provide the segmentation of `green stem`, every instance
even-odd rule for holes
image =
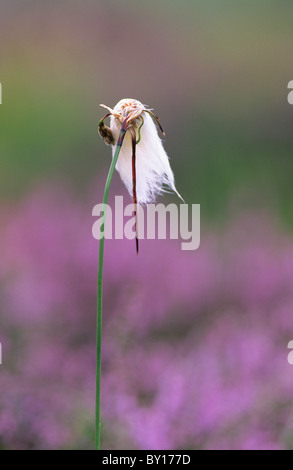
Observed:
[[[95,434],[95,445],[96,451],[100,449],[101,419],[100,409],[101,387],[101,354],[102,332],[102,301],[103,279],[104,242],[104,236],[101,236],[99,243],[99,265],[98,270],[97,293],[97,334],[96,357],[96,395]],[[112,160],[105,186],[103,201],[104,207],[104,224],[101,225],[101,232],[104,230],[106,214],[106,210],[110,185],[120,151],[125,135],[127,128],[127,124],[125,120],[122,124],[120,134],[118,139],[114,156]]]

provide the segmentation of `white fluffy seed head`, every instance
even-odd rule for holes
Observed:
[[[138,101],[133,99],[123,99],[117,103],[111,116],[110,123],[111,130],[117,142],[123,120],[130,116],[130,125],[135,130],[138,141],[138,130],[141,125],[140,133],[141,137],[139,142],[136,146],[136,189],[137,201],[140,205],[155,202],[156,196],[165,192],[168,188],[172,190],[182,199],[175,187],[174,176],[170,166],[169,160],[157,131],[156,125],[144,105]],[[130,132],[126,132],[116,166],[116,168],[131,197],[133,193],[132,164],[132,138]],[[112,146],[112,155],[114,156],[116,145]]]

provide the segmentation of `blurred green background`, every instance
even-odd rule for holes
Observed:
[[[3,103],[0,108],[1,199],[20,198],[41,179],[68,180],[82,194],[90,181],[109,166],[109,151],[97,135],[97,122],[104,112],[98,105],[102,102],[112,107],[122,97],[133,97],[154,108],[159,115],[166,131],[165,145],[175,174],[178,188],[188,202],[201,203],[201,218],[221,222],[232,212],[256,207],[273,212],[289,226],[293,223],[291,203],[293,193],[292,176],[293,162],[291,152],[293,141],[291,129],[293,109],[287,102],[287,84],[293,77],[291,58],[293,3],[285,0],[234,2],[230,0],[136,1],[8,1],[2,0],[0,20],[0,78],[3,89]]]

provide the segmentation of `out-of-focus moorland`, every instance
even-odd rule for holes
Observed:
[[[0,146],[1,164],[0,187],[0,339],[4,359],[0,369],[0,447],[6,449],[89,448],[93,446],[95,368],[95,305],[98,246],[91,233],[93,206],[101,200],[105,176],[110,162],[110,151],[97,135],[97,123],[104,113],[99,102],[112,106],[123,97],[135,98],[155,109],[166,132],[165,144],[175,174],[177,187],[187,203],[201,204],[201,247],[195,252],[181,252],[179,241],[143,241],[138,259],[131,241],[106,241],[103,349],[103,448],[178,449],[182,448],[271,449],[292,448],[292,409],[293,371],[287,361],[287,342],[293,338],[293,244],[292,233],[293,109],[287,102],[287,84],[293,78],[291,59],[293,3],[286,1],[181,1],[54,1],[46,2],[3,0],[0,7],[0,80],[3,94],[0,109]],[[116,173],[110,193],[128,196]],[[163,202],[177,202],[175,196],[165,195]]]

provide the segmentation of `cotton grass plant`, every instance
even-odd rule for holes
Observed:
[[[98,130],[105,143],[112,146],[112,160],[106,181],[103,200],[104,214],[104,222],[106,217],[106,209],[111,181],[116,168],[129,193],[132,197],[135,210],[135,218],[137,213],[137,204],[146,204],[155,201],[156,196],[171,189],[182,199],[175,186],[174,176],[170,166],[169,160],[157,131],[154,119],[163,135],[165,135],[158,117],[140,102],[134,99],[121,99],[113,109],[102,104],[100,105],[109,111],[99,122]],[[96,429],[95,445],[96,449],[100,450],[101,428],[101,414],[100,410],[101,392],[101,354],[102,332],[102,304],[103,282],[104,239],[101,235],[99,245],[99,258],[97,292],[97,323],[96,378]],[[139,250],[137,223],[136,224],[136,249],[137,255]],[[106,126],[104,120],[110,116],[110,127]],[[100,229],[103,234],[105,221]]]

